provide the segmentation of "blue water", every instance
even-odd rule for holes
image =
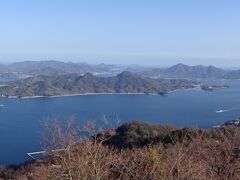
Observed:
[[[17,99],[0,98],[0,103],[4,104],[4,108],[0,109],[0,164],[7,164],[20,163],[28,159],[25,153],[29,152],[41,150],[41,134],[43,130],[43,124],[46,119],[56,118],[60,121],[70,116],[74,117],[76,123],[80,123],[84,120],[93,120],[100,122],[104,115],[110,121],[116,121],[117,117],[123,122],[134,120],[142,120],[157,123],[168,123],[181,127],[186,126],[201,127],[205,128],[220,124],[227,120],[240,117],[240,80],[233,81],[215,81],[210,83],[219,84],[225,84],[230,85],[230,89],[220,89],[215,92],[207,92],[199,89],[178,91],[172,93],[165,97],[154,95],[97,95],[81,96],[53,98]],[[219,109],[229,110],[223,113],[215,113]]]

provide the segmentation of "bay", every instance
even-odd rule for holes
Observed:
[[[5,165],[21,163],[29,159],[25,153],[41,150],[41,134],[43,131],[43,124],[48,119],[55,119],[62,121],[69,117],[73,117],[75,123],[80,124],[88,120],[92,120],[101,125],[103,117],[109,121],[109,126],[116,126],[117,121],[125,122],[135,120],[140,120],[153,123],[168,124],[172,124],[178,127],[193,127],[208,128],[222,123],[228,120],[240,117],[240,80],[216,80],[214,81],[206,81],[205,83],[219,84],[221,85],[225,84],[230,86],[230,88],[220,89],[214,92],[204,91],[200,89],[184,90],[180,90],[173,92],[166,96],[152,95],[89,95],[62,97],[48,98],[17,99],[5,98],[0,98],[0,104],[5,105],[0,110],[0,164]],[[216,113],[217,110],[224,110],[224,113]]]

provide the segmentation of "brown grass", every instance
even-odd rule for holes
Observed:
[[[140,147],[126,148],[116,148],[105,143],[112,138],[111,135],[104,136],[104,132],[100,138],[96,135],[89,139],[82,138],[80,142],[76,135],[80,130],[73,129],[69,128],[68,131],[63,131],[57,124],[52,124],[56,127],[48,127],[51,132],[47,143],[50,155],[50,159],[46,160],[38,165],[34,164],[29,167],[25,171],[21,170],[13,171],[9,174],[10,170],[0,170],[0,177],[15,179],[30,177],[29,179],[68,179],[72,180],[83,179],[89,180],[112,179],[119,179],[123,180],[127,179],[156,180],[154,179],[187,180],[223,179],[240,179],[240,151],[239,147],[240,143],[240,132],[238,128],[226,129],[212,129],[206,133],[201,130],[191,131],[173,131],[167,135],[175,139],[170,143],[165,143],[161,141],[144,145]],[[63,146],[66,150],[58,152],[51,152],[50,149]],[[88,125],[87,131],[90,131],[93,126]],[[181,133],[176,137],[176,132]]]

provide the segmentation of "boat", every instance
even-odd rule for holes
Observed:
[[[223,110],[217,110],[216,113],[223,113],[225,111]]]

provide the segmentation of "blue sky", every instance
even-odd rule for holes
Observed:
[[[236,0],[164,0],[59,0],[7,0],[5,1],[0,1],[0,61],[5,62],[29,60],[40,60],[53,59],[67,61],[82,61],[93,63],[135,64],[158,65],[167,66],[176,63],[181,62],[189,64],[212,64],[220,66],[240,66],[240,1]]]

